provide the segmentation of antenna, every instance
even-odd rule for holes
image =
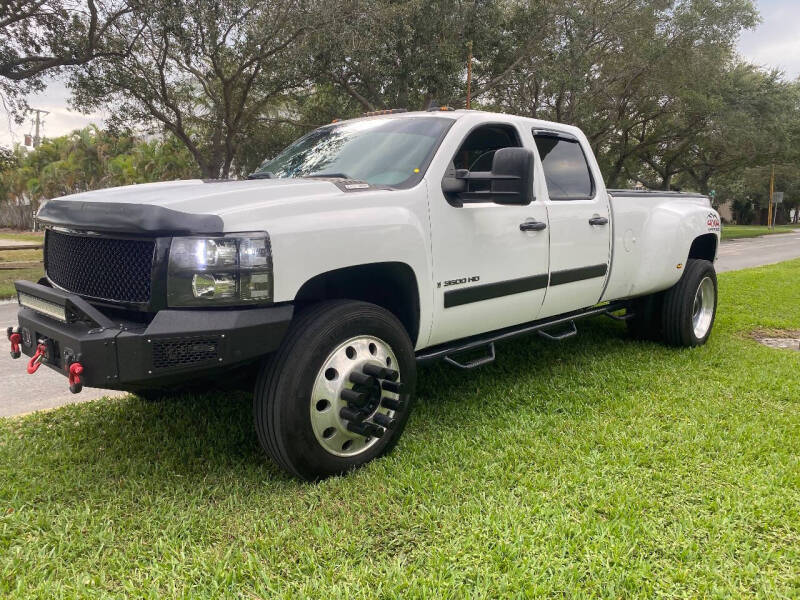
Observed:
[[[472,71],[472,66],[473,58],[472,54],[473,48],[473,43],[471,39],[467,44],[468,50],[467,73],[467,85],[466,104],[466,108],[468,111],[471,107],[471,93]]]

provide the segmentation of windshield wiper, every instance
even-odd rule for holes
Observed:
[[[352,177],[344,173],[338,172],[327,173],[323,172],[319,172],[315,173],[312,173],[305,176],[305,177],[312,178],[320,177],[321,178],[336,178],[353,179]]]
[[[271,179],[275,178],[274,173],[267,171],[262,172],[255,172],[248,175],[247,179]]]

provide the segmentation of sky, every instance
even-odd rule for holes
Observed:
[[[789,78],[800,77],[800,0],[755,0],[763,21],[755,30],[746,32],[741,37],[738,44],[739,54],[750,62],[766,68],[778,68],[784,71]],[[59,136],[92,123],[101,125],[106,115],[103,111],[86,116],[68,108],[69,93],[62,81],[50,80],[45,91],[29,98],[29,106],[49,111],[49,115],[45,115],[43,134],[50,137]],[[6,113],[0,109],[0,145],[9,146],[17,142],[22,143],[24,134],[32,132],[32,125],[28,120],[20,127],[10,121]]]
[[[741,36],[738,46],[740,55],[750,62],[765,67],[775,67],[781,69],[791,78],[800,77],[800,2],[796,0],[755,0],[763,21],[755,30],[746,32]]]

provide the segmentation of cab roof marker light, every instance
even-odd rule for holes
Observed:
[[[427,109],[428,112],[438,112],[451,111],[455,111],[455,109],[447,105],[439,105],[432,101],[429,105]]]
[[[366,112],[362,113],[360,117],[369,117],[374,116],[396,114],[408,112],[406,108],[395,108],[393,109],[388,109]]]

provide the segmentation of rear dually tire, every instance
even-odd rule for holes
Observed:
[[[639,340],[656,341],[663,341],[662,320],[663,294],[661,292],[637,298],[631,301],[628,310],[632,315],[626,322],[627,329],[632,338]]]
[[[705,344],[711,333],[716,314],[718,289],[716,273],[712,261],[698,259],[688,259],[682,276],[678,283],[664,293],[662,312],[663,336],[666,343],[674,346],[693,347]]]

